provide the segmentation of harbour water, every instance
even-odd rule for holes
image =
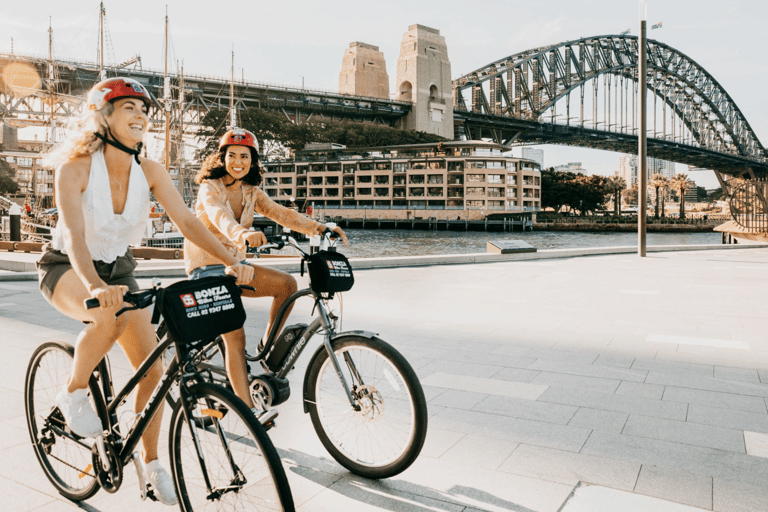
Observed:
[[[489,232],[390,230],[370,230],[350,229],[345,231],[351,243],[338,249],[348,257],[383,257],[440,254],[453,254],[486,252],[486,244],[490,241],[521,240],[540,250],[591,247],[629,246],[637,245],[638,233],[598,232]],[[721,234],[716,232],[706,233],[647,233],[647,245],[684,245],[717,244],[721,243]]]

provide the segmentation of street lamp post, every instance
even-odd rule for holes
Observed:
[[[638,176],[639,180],[638,187],[638,254],[641,258],[646,256],[646,224],[647,164],[647,117],[646,94],[647,76],[646,41],[645,0],[640,0],[640,27],[638,39],[638,109],[640,117],[638,140]]]

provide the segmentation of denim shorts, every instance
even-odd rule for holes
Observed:
[[[215,264],[213,265],[208,265],[196,268],[191,271],[188,276],[188,280],[194,280],[206,277],[217,276],[221,276],[225,275],[226,266],[222,264]]]

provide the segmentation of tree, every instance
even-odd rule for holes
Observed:
[[[542,170],[542,208],[552,207],[557,213],[563,208],[567,208],[569,212],[578,209],[581,215],[585,212],[592,212],[603,207],[606,193],[605,178],[601,176],[587,176],[570,172],[557,172],[552,168]]]
[[[628,204],[638,204],[638,184],[636,183],[626,190],[623,193],[625,199]]]
[[[661,174],[657,173],[652,176],[648,183],[649,186],[655,188],[656,200],[654,218],[659,219],[659,202],[666,189],[668,183],[668,179]]]
[[[679,195],[680,204],[679,219],[685,219],[685,193],[689,186],[688,176],[683,174],[676,174],[670,181],[670,185],[673,189],[677,191]]]
[[[0,194],[4,195],[17,193],[19,186],[16,180],[16,175],[15,171],[5,160],[0,158]]]
[[[702,187],[697,187],[697,195],[699,199],[704,199],[710,202],[721,200],[723,197],[723,191],[721,187],[717,189],[708,194],[707,194],[706,190]]]
[[[620,215],[622,190],[626,189],[627,184],[623,177],[617,173],[606,179],[606,190],[612,194],[613,194],[614,206],[614,214],[617,218]]]
[[[260,143],[262,155],[268,158],[288,158],[288,150],[302,150],[308,142],[329,142],[342,144],[349,148],[387,146],[444,141],[444,137],[412,130],[401,130],[385,125],[363,122],[340,121],[324,118],[314,118],[297,125],[281,113],[255,108],[249,108],[239,112],[241,127],[253,132]],[[226,111],[212,110],[204,116],[198,137],[206,144],[197,157],[204,157],[217,148],[219,139],[227,129],[228,116]]]

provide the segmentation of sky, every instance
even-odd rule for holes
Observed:
[[[235,55],[236,78],[296,86],[336,91],[344,52],[351,42],[360,41],[378,46],[385,56],[391,91],[395,91],[396,65],[402,36],[413,23],[436,28],[445,37],[454,79],[494,61],[536,47],[591,36],[617,34],[629,29],[634,36],[639,32],[639,0],[490,0],[456,1],[392,0],[388,1],[292,0],[222,3],[193,0],[167,2],[171,42],[171,67],[182,60],[185,73],[229,76],[233,47]],[[696,61],[721,84],[741,110],[764,146],[768,146],[768,95],[763,90],[768,82],[768,0],[646,0],[647,25],[662,22],[663,29],[648,31],[649,37],[664,42]],[[98,1],[35,0],[33,8],[20,0],[4,0],[0,22],[0,51],[34,54],[47,56],[49,16],[53,25],[55,57],[95,61],[98,30]],[[166,3],[147,0],[104,1],[109,32],[107,63],[122,62],[139,53],[144,68],[163,69],[163,37]],[[545,167],[579,161],[588,173],[610,175],[618,170],[619,154],[604,151],[543,145]],[[714,188],[718,186],[712,171],[690,173],[699,186]],[[687,166],[677,165],[678,172],[686,172]]]

